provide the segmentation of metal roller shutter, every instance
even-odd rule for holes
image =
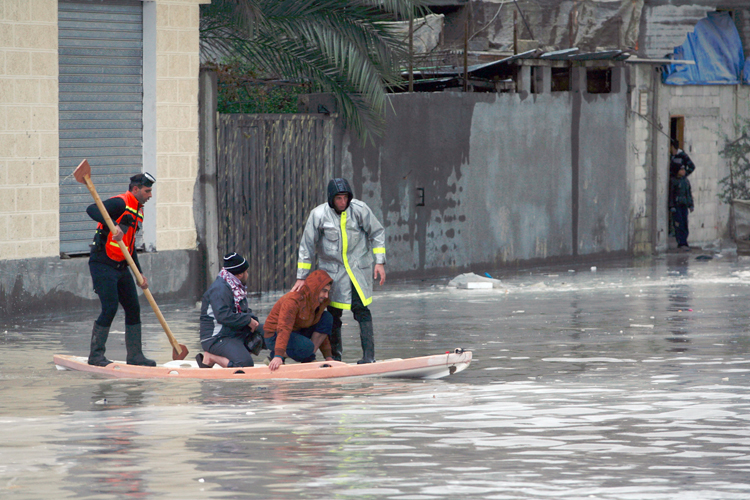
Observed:
[[[83,158],[87,159],[92,166],[92,178],[99,194],[103,200],[126,191],[130,176],[142,171],[143,45],[143,9],[141,0],[120,1],[114,0],[60,0],[58,6],[59,52],[60,251],[66,255],[88,253],[95,226],[84,210],[93,201],[87,189],[75,181],[71,174]]]

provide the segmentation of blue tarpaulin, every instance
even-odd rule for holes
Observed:
[[[695,65],[673,64],[667,66],[663,78],[664,84],[675,85],[708,84],[737,84],[741,82],[750,83],[750,70],[746,64],[742,44],[735,24],[728,12],[712,12],[696,24],[694,32],[688,34],[685,42],[674,50],[673,59],[695,61]]]

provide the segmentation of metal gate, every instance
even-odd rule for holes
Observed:
[[[333,170],[333,142],[334,118],[318,115],[236,115],[226,114],[218,117],[217,186],[219,227],[218,233],[220,254],[236,251],[244,255],[250,264],[249,291],[256,292],[288,290],[296,279],[297,248],[309,213],[313,208],[326,200],[326,187]]]
[[[143,91],[142,84],[143,8],[141,0],[74,0],[60,0],[58,4],[59,72],[60,251],[68,254],[87,253],[95,225],[84,211],[92,201],[87,189],[69,176],[82,159],[87,158],[92,166],[92,178],[102,199],[126,191],[130,176],[142,171],[142,111]]]

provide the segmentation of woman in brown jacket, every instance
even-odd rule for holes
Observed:
[[[271,371],[277,370],[287,356],[299,362],[311,362],[315,360],[315,353],[319,348],[326,360],[333,360],[329,338],[332,330],[333,318],[330,312],[326,311],[326,307],[330,304],[329,295],[333,279],[324,271],[316,270],[307,277],[304,284],[296,291],[291,291],[280,298],[273,307],[266,320],[264,327],[265,345],[271,352],[273,357],[269,365]]]

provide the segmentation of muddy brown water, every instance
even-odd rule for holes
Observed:
[[[474,351],[474,363],[463,373],[437,381],[363,379],[307,382],[269,381],[112,380],[70,371],[57,371],[51,361],[53,353],[85,355],[95,311],[82,311],[1,321],[0,330],[0,499],[85,498],[243,499],[358,498],[411,500],[461,498],[512,499],[750,499],[750,338],[748,334],[750,260],[729,255],[700,262],[692,255],[670,255],[659,259],[590,265],[504,272],[499,290],[458,290],[444,286],[448,280],[393,282],[379,289],[372,307],[376,328],[376,352],[379,359],[441,353],[459,346]],[[193,303],[160,304],[177,339],[196,354],[198,312]],[[171,359],[171,349],[153,314],[143,302],[145,352],[162,363]],[[125,356],[122,312],[115,320],[107,354],[120,360]],[[345,329],[345,361],[355,361],[360,354],[354,321],[349,317]],[[252,301],[262,318],[273,304],[273,296]]]

